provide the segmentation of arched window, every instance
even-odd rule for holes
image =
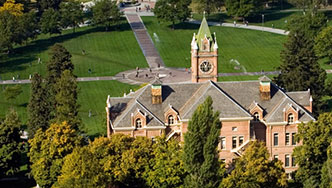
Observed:
[[[287,120],[288,124],[290,124],[294,123],[294,114],[292,113],[291,112],[288,116],[288,122]]]
[[[254,115],[254,121],[259,121],[260,117],[259,113],[257,112],[255,112]]]
[[[136,120],[135,124],[136,128],[142,128],[142,122],[140,118],[136,119]]]
[[[173,115],[169,115],[168,118],[168,124],[170,125],[174,124],[174,116]]]

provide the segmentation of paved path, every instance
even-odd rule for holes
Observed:
[[[191,82],[191,75],[186,68],[155,68],[150,70],[150,68],[146,68],[144,69],[140,69],[138,75],[136,70],[130,70],[119,73],[115,76],[93,77],[83,77],[77,78],[77,81],[80,82],[108,80],[116,80],[124,83],[133,84],[137,85],[150,82],[154,80],[156,76],[159,76],[160,78],[165,84],[170,83],[184,83]],[[233,76],[243,76],[276,75],[281,73],[278,71],[269,71],[267,72],[253,72],[231,73],[218,73],[218,76],[222,77]],[[17,81],[9,80],[3,80],[5,81],[0,81],[0,85],[17,84],[29,84],[31,80],[15,80]],[[326,70],[327,74],[332,74],[332,70]]]
[[[140,17],[135,13],[127,13],[126,11],[126,17],[134,33],[139,45],[141,48],[150,68],[153,68],[164,67],[164,64],[156,48],[153,43],[153,42],[146,29]]]
[[[284,35],[288,35],[289,33],[290,32],[280,29],[273,28],[267,27],[257,26],[253,25],[237,24],[234,25],[233,23],[221,23],[208,21],[208,24],[212,26],[219,26],[230,27],[246,29],[255,30],[263,31],[273,33]],[[197,24],[201,24],[201,21],[197,20],[190,19],[188,22],[188,23]]]

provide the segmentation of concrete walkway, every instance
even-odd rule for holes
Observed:
[[[212,22],[208,21],[208,24],[211,26],[220,26],[229,27],[245,29],[255,30],[267,32],[284,35],[288,35],[289,33],[289,31],[287,31],[280,29],[273,28],[267,27],[257,26],[253,25],[237,24],[236,22],[235,26],[233,23],[224,23]],[[188,23],[197,24],[201,24],[201,21],[197,20],[189,19],[191,20],[187,21]]]
[[[125,14],[128,21],[134,33],[139,45],[142,50],[145,57],[148,63],[150,68],[155,68],[164,67],[164,64],[157,50],[154,45],[152,40],[147,31],[140,17],[135,13],[128,13],[126,12]]]

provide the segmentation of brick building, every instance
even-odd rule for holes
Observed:
[[[133,136],[145,136],[151,138],[165,134],[167,139],[177,138],[183,141],[183,136],[186,132],[189,120],[197,106],[203,102],[207,96],[211,96],[213,100],[213,109],[219,111],[222,124],[219,147],[220,151],[220,158],[227,163],[242,155],[250,140],[260,140],[265,142],[272,158],[277,158],[283,162],[286,172],[289,173],[296,169],[292,156],[292,151],[297,144],[294,138],[299,123],[306,123],[315,119],[312,115],[312,98],[309,91],[287,92],[272,83],[268,77],[264,76],[255,81],[217,82],[218,50],[216,35],[212,36],[204,17],[198,35],[194,34],[191,46],[192,83],[185,83],[163,84],[157,79],[152,83],[123,97],[107,97],[107,135],[121,133]]]

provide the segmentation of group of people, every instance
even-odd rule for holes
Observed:
[[[151,11],[151,9],[150,5],[146,5],[144,6],[146,11],[147,12]],[[141,12],[142,8],[140,7],[136,7],[136,12]]]

